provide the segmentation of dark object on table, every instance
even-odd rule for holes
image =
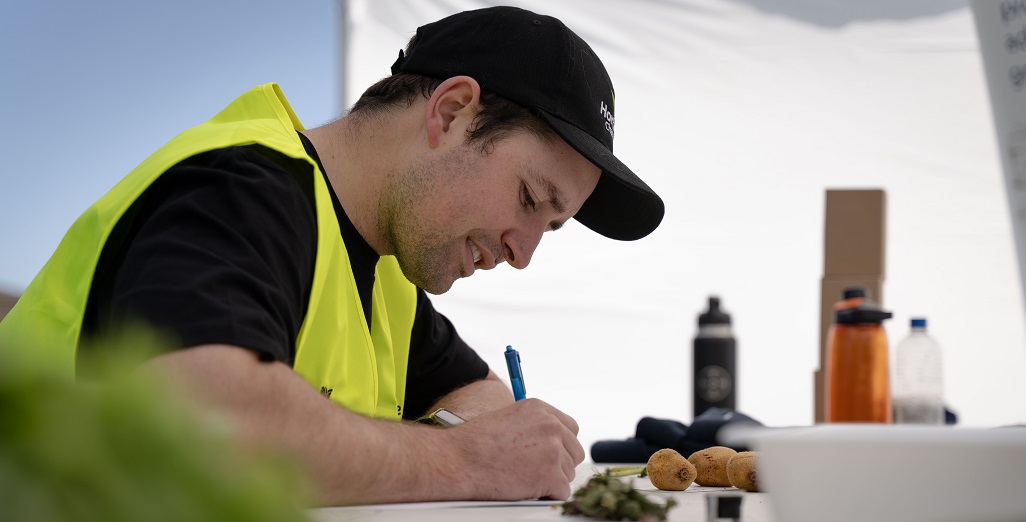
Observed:
[[[591,448],[591,460],[596,463],[646,463],[652,454],[663,448],[673,448],[686,457],[697,451],[722,444],[716,439],[720,429],[727,424],[744,423],[761,426],[761,423],[739,412],[717,408],[709,408],[695,419],[690,427],[678,421],[673,420],[644,417],[638,421],[635,436],[624,440],[596,441]],[[737,451],[745,451],[749,448],[741,446],[730,446]]]
[[[737,494],[723,495],[709,494],[707,497],[707,522],[715,522],[719,520],[726,519],[737,521],[741,519],[741,509],[742,497]]]

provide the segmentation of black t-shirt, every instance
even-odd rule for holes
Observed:
[[[165,172],[136,200],[114,228],[105,245],[94,276],[85,315],[80,354],[103,344],[88,341],[110,337],[138,320],[170,336],[176,349],[212,343],[241,346],[257,353],[262,360],[293,364],[298,333],[307,309],[317,247],[317,226],[310,164],[258,145],[219,149],[190,157]],[[407,376],[404,418],[416,418],[444,394],[488,374],[488,366],[458,335],[449,320],[434,309],[424,290],[418,289],[417,309],[412,334]],[[370,323],[374,269],[379,257],[359,234],[331,190],[335,210],[365,313]],[[300,134],[307,152],[320,163],[312,144]]]

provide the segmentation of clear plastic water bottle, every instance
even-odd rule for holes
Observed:
[[[940,347],[927,332],[927,320],[923,318],[912,318],[910,334],[898,344],[895,354],[895,370],[894,397],[895,423],[904,424],[944,424],[942,361]]]

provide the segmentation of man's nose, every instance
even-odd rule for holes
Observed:
[[[510,231],[503,235],[502,241],[505,259],[510,265],[517,269],[525,269],[529,264],[534,252],[540,241],[544,228],[536,231]]]

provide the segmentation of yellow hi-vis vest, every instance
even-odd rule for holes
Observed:
[[[305,151],[296,131],[304,129],[278,86],[271,82],[248,91],[207,122],[181,133],[139,165],[75,221],[55,252],[0,325],[0,347],[7,355],[31,364],[43,364],[62,375],[74,378],[80,333],[94,271],[107,238],[124,212],[165,170],[194,155],[226,147],[259,144],[310,163],[313,178],[318,231],[315,267],[307,312],[296,341],[294,370],[313,386],[339,404],[357,413],[395,420],[402,418],[410,340],[417,299],[416,288],[404,277],[394,256],[382,256],[377,264],[372,297],[372,326],[368,329],[346,248],[343,244],[329,189],[316,163]]]

